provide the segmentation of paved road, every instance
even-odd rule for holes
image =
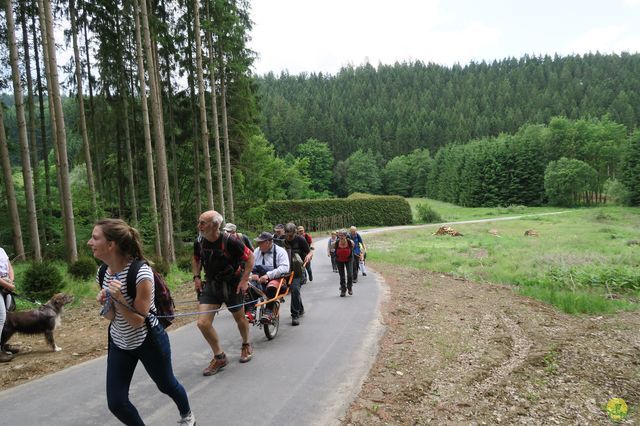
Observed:
[[[314,281],[304,286],[302,292],[306,312],[299,327],[290,326],[289,301],[282,305],[281,328],[276,338],[269,342],[258,327],[252,327],[251,337],[254,347],[254,359],[246,364],[239,364],[240,336],[230,315],[226,311],[214,320],[231,363],[216,376],[203,377],[201,371],[210,360],[211,354],[194,323],[170,332],[175,374],[186,388],[199,425],[326,425],[337,424],[358,391],[375,357],[378,341],[383,331],[379,316],[379,307],[382,291],[375,273],[360,278],[352,297],[339,298],[338,275],[332,272],[325,250],[327,239],[316,242],[317,251],[313,263]],[[0,425],[112,425],[119,424],[106,408],[105,383],[106,358],[102,357],[0,393]],[[179,417],[173,401],[158,392],[140,364],[129,394],[148,425],[173,425]]]

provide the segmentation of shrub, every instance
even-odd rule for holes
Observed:
[[[154,258],[149,259],[152,267],[157,272],[164,277],[168,276],[170,274],[171,270],[171,265],[163,259],[154,257]]]
[[[404,225],[412,222],[411,208],[409,204],[402,196],[367,196],[359,194],[348,198],[301,200],[268,201],[265,205],[267,215],[266,220],[273,224],[292,221],[312,231],[319,229],[334,229],[351,225],[366,226],[385,226]]]
[[[42,255],[45,260],[61,260],[66,258],[67,251],[63,242],[56,242],[54,243],[48,243],[42,247]]]
[[[192,261],[193,255],[191,254],[181,254],[176,260],[176,264],[177,266],[181,271],[190,272],[192,271]]]
[[[442,218],[440,214],[433,209],[428,203],[419,203],[416,207],[419,219],[426,223],[437,223],[442,222]]]
[[[68,267],[68,273],[73,277],[77,279],[81,279],[85,280],[90,278],[96,274],[96,263],[94,259],[87,257],[81,257],[75,262],[71,263]]]
[[[25,273],[23,282],[21,288],[24,295],[33,299],[44,302],[51,298],[55,294],[61,291],[64,286],[63,278],[60,272],[53,263],[44,261],[40,263],[32,263]],[[95,273],[95,265],[94,270]]]

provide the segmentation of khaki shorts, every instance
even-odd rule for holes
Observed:
[[[219,283],[205,282],[202,291],[199,295],[198,300],[199,304],[220,305],[225,304],[230,312],[235,312],[239,310],[243,307],[244,297],[242,293],[237,293],[237,288],[240,281],[236,279],[229,282]]]

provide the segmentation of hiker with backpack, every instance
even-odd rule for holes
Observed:
[[[300,323],[299,318],[304,315],[304,307],[301,296],[301,286],[306,280],[306,271],[304,267],[306,263],[310,262],[313,257],[313,252],[309,246],[305,238],[297,234],[297,229],[294,223],[290,222],[285,225],[284,247],[290,255],[290,268],[294,275],[292,280],[290,289],[291,299],[291,306],[292,325],[297,327]]]
[[[351,226],[349,231],[348,238],[354,243],[353,254],[354,258],[352,264],[352,279],[353,283],[357,283],[359,267],[360,267],[360,261],[364,260],[364,254],[366,251],[366,246],[363,241],[361,235],[357,231],[356,226]],[[363,270],[363,276],[366,276],[366,271]]]
[[[235,238],[240,240],[253,252],[254,248],[248,236],[244,234],[237,232],[237,228],[235,224],[231,223],[226,223],[224,227],[224,231]]]
[[[185,389],[175,377],[172,367],[170,342],[167,334],[156,315],[154,272],[146,262],[138,231],[119,219],[101,219],[94,227],[88,245],[96,258],[104,262],[106,266],[99,269],[95,279],[101,288],[96,298],[102,306],[102,315],[110,321],[109,331],[106,379],[106,388],[108,408],[122,423],[129,425],[145,425],[129,397],[129,391],[135,369],[139,360],[160,391],[171,397],[178,408],[180,415],[179,424],[196,425]]]
[[[244,295],[249,287],[249,277],[254,264],[253,252],[239,240],[222,231],[223,216],[212,209],[201,214],[198,221],[199,237],[195,240],[192,264],[192,269],[195,289],[198,295],[198,306],[199,314],[197,325],[212,350],[214,356],[203,372],[204,377],[214,375],[227,365],[228,361],[213,324],[216,312],[224,302],[235,320],[242,339],[240,362],[245,363],[252,359],[252,347],[249,341],[250,326],[245,316],[244,307]],[[205,273],[205,281],[202,280],[201,273],[202,268]]]
[[[304,227],[299,225],[297,228],[297,232],[300,236],[304,237],[308,244],[311,250],[315,249],[311,235],[305,231]],[[310,282],[313,281],[313,275],[311,267],[311,260],[310,260],[305,263],[305,267],[307,274],[308,279]]]
[[[352,275],[353,271],[352,264],[355,261],[353,256],[354,244],[352,240],[347,237],[347,232],[345,229],[341,229],[338,233],[338,239],[335,243],[334,247],[335,251],[336,262],[340,279],[340,297],[345,297],[347,290],[350,296],[353,294],[352,286],[353,282]]]

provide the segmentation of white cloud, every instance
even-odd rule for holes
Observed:
[[[345,64],[359,65],[367,61],[373,65],[415,60],[450,65],[456,63],[465,64],[472,60],[477,61],[519,57],[525,54],[579,54],[598,51],[605,53],[626,51],[633,52],[640,50],[640,32],[629,7],[640,6],[640,0],[628,0],[604,3],[599,0],[540,0],[535,5],[517,6],[503,0],[448,0],[396,0],[392,3],[387,0],[253,0],[251,15],[255,22],[250,47],[261,54],[254,66],[259,75],[269,71],[279,72],[287,68],[292,74],[304,72],[326,72],[334,74]]]
[[[602,27],[592,29],[572,39],[567,46],[567,53],[585,53],[598,51],[602,53],[608,53],[624,51],[637,51],[640,47],[639,41],[640,35],[629,36],[623,27],[613,25]]]

